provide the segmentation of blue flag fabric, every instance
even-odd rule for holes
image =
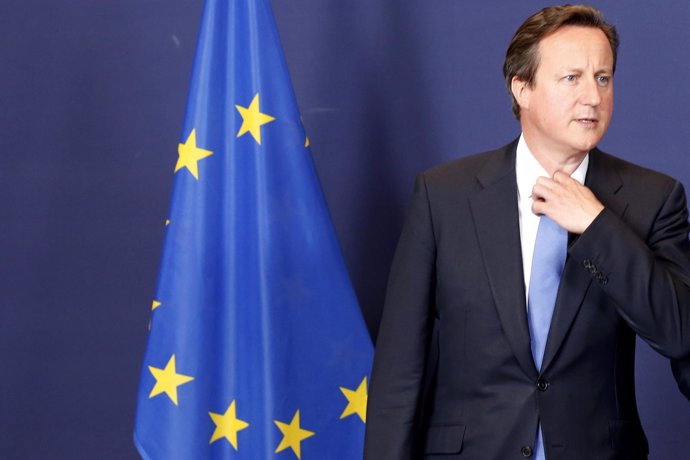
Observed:
[[[134,437],[138,451],[144,459],[362,459],[367,383],[373,349],[344,265],[312,161],[268,0],[208,0],[205,4],[191,82],[188,105],[175,168],[172,199],[148,341],[140,382]]]

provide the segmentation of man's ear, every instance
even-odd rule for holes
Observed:
[[[511,81],[511,91],[521,110],[523,109],[528,110],[529,108],[529,102],[531,93],[531,89],[528,82],[520,79],[516,76],[514,76]]]

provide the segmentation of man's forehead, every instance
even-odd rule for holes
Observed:
[[[560,28],[540,40],[537,47],[539,61],[546,57],[564,67],[579,68],[587,62],[578,62],[594,57],[606,62],[598,62],[599,66],[613,68],[613,51],[610,43],[604,32],[597,27],[575,26],[568,25]]]

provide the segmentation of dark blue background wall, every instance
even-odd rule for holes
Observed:
[[[136,459],[131,437],[136,392],[158,262],[201,5],[201,0],[3,0],[0,4],[0,459]],[[415,171],[443,161],[503,144],[520,133],[502,83],[501,67],[506,45],[522,20],[545,4],[537,1],[436,0],[379,1],[273,0],[273,4],[301,110],[344,254],[370,329],[376,333],[387,272]],[[674,175],[690,187],[690,89],[690,4],[684,0],[658,2],[609,0],[595,2],[618,27],[623,39],[616,80],[616,108],[612,127],[601,147],[625,158]],[[677,391],[666,360],[641,343],[638,359],[638,397],[654,460],[690,459],[690,405]]]

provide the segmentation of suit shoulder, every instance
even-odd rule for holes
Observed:
[[[596,154],[600,157],[598,161],[600,161],[601,167],[613,169],[618,173],[625,183],[639,184],[643,188],[649,191],[656,190],[663,191],[667,191],[679,184],[676,179],[668,175],[643,166],[638,165],[602,151],[597,151]]]
[[[448,185],[454,187],[476,184],[476,178],[480,175],[482,171],[489,169],[493,170],[498,164],[500,169],[510,170],[514,165],[514,155],[516,142],[511,143],[498,149],[474,154],[453,160],[449,162],[438,165],[426,170],[421,173],[427,185],[432,187]]]

